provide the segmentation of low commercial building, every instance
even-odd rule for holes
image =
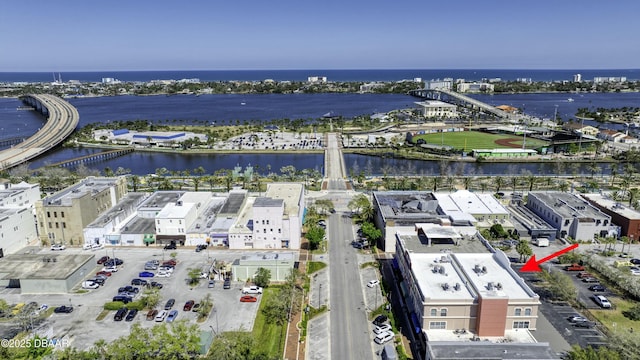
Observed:
[[[245,281],[253,278],[257,273],[259,268],[263,268],[269,270],[271,276],[270,280],[274,282],[284,282],[293,268],[297,266],[297,254],[293,252],[271,252],[267,253],[257,253],[243,256],[232,263],[232,277],[233,281]]]
[[[235,223],[229,230],[229,249],[279,249],[284,248],[299,249],[304,209],[304,188],[302,184],[294,183],[270,183],[264,197],[248,198]]]
[[[429,343],[451,338],[451,335],[463,333],[468,339],[475,338],[495,342],[502,342],[507,338],[516,339],[517,342],[536,342],[528,331],[536,329],[540,301],[539,297],[510,266],[509,258],[502,252],[461,252],[463,247],[457,247],[453,250],[439,247],[427,246],[415,236],[406,236],[398,235],[397,239],[395,259],[402,277],[401,290],[414,333],[425,350]],[[469,245],[479,244],[479,241],[470,241]]]
[[[458,116],[457,109],[456,105],[436,100],[424,100],[426,101],[416,102],[414,103],[422,109],[422,115],[426,118],[455,118]]]
[[[122,198],[118,203],[83,229],[84,244],[90,244],[113,245],[112,241],[107,241],[107,239],[113,240],[113,235],[118,235],[121,228],[135,216],[140,205],[149,195],[148,193],[129,193]],[[128,244],[133,246],[133,243]]]
[[[491,343],[474,341],[470,339],[459,341],[452,340],[446,341],[430,341],[427,345],[425,360],[466,360],[489,359],[512,360],[558,360],[563,359],[546,343],[511,343],[507,342],[497,343]]]
[[[472,156],[476,158],[482,157],[485,158],[518,158],[529,157],[535,155],[537,155],[537,151],[529,149],[505,148],[498,148],[494,149],[472,149]]]
[[[194,140],[197,142],[207,143],[207,136],[203,134],[198,134],[190,132],[171,132],[149,131],[141,132],[125,129],[107,130],[94,130],[93,135],[94,139],[100,141],[107,141],[111,143],[122,145],[149,145],[167,147],[179,147],[182,142],[189,140]]]
[[[167,203],[160,212],[155,215],[156,229],[156,240],[160,241],[185,245],[187,231],[198,217],[201,211],[206,209],[212,197],[213,193],[209,192],[185,192],[179,199],[174,202]]]
[[[510,216],[509,212],[491,193],[476,193],[465,190],[459,190],[453,193],[438,192],[433,194],[437,201],[442,213],[448,216],[453,225],[470,225],[479,222],[483,222],[491,224],[496,223],[500,223],[506,226]]]
[[[96,268],[94,255],[83,254],[75,255],[47,253],[48,254],[28,254],[10,255],[0,259],[0,287],[19,288],[22,294],[51,294],[68,293]]]
[[[46,242],[80,246],[85,243],[83,229],[105,212],[117,204],[119,200],[127,194],[127,181],[125,176],[120,177],[88,177],[65,189],[41,200],[36,203],[36,213],[38,224],[38,230],[41,241]]]
[[[582,194],[581,196],[585,198],[591,204],[610,217],[613,224],[620,226],[621,230],[619,235],[628,237],[633,241],[640,240],[640,212],[618,201],[614,200],[610,193],[599,193],[597,194]]]
[[[574,194],[556,191],[540,192],[537,191],[533,192],[529,192],[526,207],[539,216],[556,229],[560,238],[571,237],[576,240],[593,240],[597,237],[604,237],[617,235],[617,228],[611,224],[611,216],[604,213],[590,203]]]

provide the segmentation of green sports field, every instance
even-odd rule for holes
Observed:
[[[518,136],[506,134],[492,134],[474,131],[466,131],[462,132],[450,132],[415,135],[412,142],[416,143],[420,139],[424,139],[428,145],[442,145],[451,147],[457,149],[469,151],[473,149],[519,148],[522,148],[523,140],[523,136]],[[547,142],[540,140],[526,137],[526,149],[533,149],[547,145]]]

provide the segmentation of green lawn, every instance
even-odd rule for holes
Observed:
[[[327,264],[323,262],[313,261],[311,261],[307,263],[307,274],[311,274],[324,268],[328,265]]]
[[[628,310],[635,305],[634,301],[627,300],[619,298],[609,298],[609,299],[615,307],[614,309],[598,310],[590,310],[591,314],[599,321],[610,331],[622,330],[627,331],[632,328],[638,328],[640,322],[629,319],[623,316],[622,312]]]
[[[414,143],[423,138],[428,144],[435,145],[441,145],[450,146],[456,149],[460,149],[464,150],[469,151],[473,149],[482,149],[509,148],[509,146],[503,146],[496,144],[495,140],[506,139],[513,139],[512,143],[517,144],[521,149],[523,137],[519,136],[504,134],[492,134],[474,131],[466,131],[462,132],[453,132],[437,133],[417,135],[412,138]],[[531,149],[537,148],[545,145],[548,143],[541,140],[530,138],[526,138],[526,148]]]
[[[286,334],[286,325],[280,326],[274,323],[268,323],[265,316],[262,312],[262,308],[269,298],[279,291],[277,288],[269,287],[270,288],[265,288],[260,301],[260,307],[258,310],[252,331],[257,349],[256,348],[257,353],[264,352],[268,358],[280,358],[284,351],[284,346]]]

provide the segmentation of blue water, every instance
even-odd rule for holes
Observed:
[[[581,73],[584,80],[591,80],[595,77],[602,76],[625,76],[629,80],[640,80],[640,69],[603,69],[599,70],[581,69],[547,70],[531,70],[523,69],[519,70],[479,69],[412,69],[390,70],[319,70],[315,69],[303,70],[236,70],[168,71],[110,71],[88,72],[65,72],[57,73],[53,68],[51,72],[0,72],[0,82],[51,82],[59,73],[63,81],[74,80],[85,82],[100,82],[102,78],[107,77],[115,78],[124,81],[148,81],[162,79],[182,79],[197,78],[203,81],[259,81],[267,79],[272,79],[278,81],[306,81],[309,76],[326,76],[329,81],[397,81],[407,79],[421,78],[425,80],[448,78],[471,80],[480,80],[484,78],[500,78],[504,80],[515,80],[519,78],[530,78],[535,81],[572,80],[574,74]]]
[[[393,94],[292,94],[288,95],[218,95],[186,96],[127,96],[68,99],[72,104],[78,108],[81,126],[89,123],[141,119],[162,122],[168,119],[177,123],[213,122],[217,125],[252,120],[264,121],[283,118],[298,119],[315,119],[330,111],[348,117],[411,107],[416,99],[405,95]],[[201,166],[212,172],[218,169],[259,164],[265,169],[268,163],[274,173],[282,167],[291,164],[298,168],[322,168],[323,155],[274,154],[270,155],[229,154],[225,155],[191,155],[148,153],[135,153],[123,157],[87,165],[97,169],[124,167],[131,169],[134,174],[154,173],[156,168],[165,167],[170,170],[194,169]],[[587,94],[521,94],[473,95],[478,99],[494,105],[506,104],[525,109],[526,114],[551,118],[558,104],[558,115],[565,119],[572,117],[577,109],[583,107],[591,108],[636,107],[640,105],[640,93],[591,93]],[[22,103],[16,98],[0,98],[0,139],[32,135],[43,125],[43,118],[34,112],[16,110]],[[390,159],[379,159],[348,154],[344,162],[349,169],[356,161],[360,170],[371,161],[372,174],[379,175],[386,169],[403,174],[435,173],[439,171],[437,163]],[[454,165],[456,174],[462,165],[465,174],[498,174],[519,173],[523,169],[536,173],[552,173],[557,170],[552,165],[522,164],[516,169],[507,164],[476,164]],[[32,170],[43,165],[77,157],[98,151],[94,149],[58,149],[31,162]],[[620,128],[620,125],[593,123],[601,127]],[[587,171],[582,166],[577,173]],[[569,96],[573,98],[574,102],[567,102]]]

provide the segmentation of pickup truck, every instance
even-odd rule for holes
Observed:
[[[585,267],[581,265],[577,264],[574,263],[574,264],[565,267],[566,272],[567,271],[584,271],[585,269]]]
[[[242,293],[245,294],[262,294],[263,290],[262,287],[254,286],[249,286],[251,287],[246,287],[242,289]]]

